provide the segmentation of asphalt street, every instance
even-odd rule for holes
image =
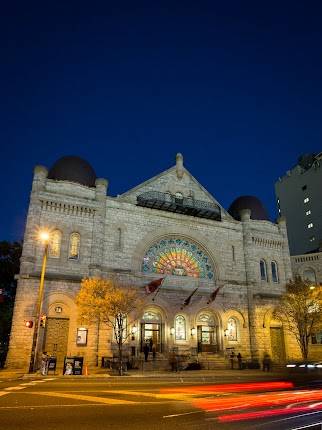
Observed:
[[[0,373],[0,428],[6,430],[17,429],[22,430],[47,430],[146,429],[224,429],[297,430],[304,429],[315,430],[322,429],[322,380],[317,377],[304,375],[277,378],[262,374],[254,375],[245,373],[218,379],[214,377],[188,378],[181,376],[174,378],[161,377],[129,378],[98,378],[56,377],[58,376],[2,379]]]

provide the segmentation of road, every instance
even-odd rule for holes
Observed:
[[[65,430],[144,429],[183,429],[258,430],[322,429],[322,381],[313,376],[309,382],[306,376],[289,379],[273,379],[262,375],[252,376],[244,374],[238,377],[216,378],[192,378],[97,378],[57,377],[53,376],[38,378],[0,380],[0,428],[6,430]]]

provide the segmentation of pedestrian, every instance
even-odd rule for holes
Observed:
[[[177,364],[177,359],[176,355],[174,351],[171,351],[169,354],[169,361],[171,368],[172,372],[176,372],[178,371]]]
[[[271,365],[271,361],[270,357],[268,353],[265,353],[263,359],[263,371],[265,371],[269,372],[270,370]]]
[[[237,357],[239,370],[242,370],[242,356],[240,352],[237,354]]]
[[[147,342],[145,342],[143,349],[145,360],[146,363],[148,361],[149,351],[149,346]]]
[[[48,358],[47,352],[43,352],[42,354],[41,367],[41,374],[44,376],[48,374]]]
[[[234,362],[235,354],[233,350],[230,355],[230,359],[231,369],[234,369]]]
[[[155,361],[156,357],[156,345],[154,344],[153,343],[152,350],[153,361]]]
[[[150,338],[149,343],[150,352],[152,352],[153,344],[153,340],[154,339]]]

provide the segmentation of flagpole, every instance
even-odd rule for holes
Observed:
[[[165,280],[166,276],[165,276],[162,281],[160,285],[155,293],[154,297],[152,299],[153,303],[154,302],[156,297],[159,292],[160,289],[163,284],[164,280]]]

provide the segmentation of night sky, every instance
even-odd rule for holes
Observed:
[[[89,1],[17,2],[13,0],[2,3],[0,15],[0,136],[2,209],[0,213],[0,240],[22,239],[34,165],[41,164],[49,167],[62,155],[79,155],[91,163],[99,177],[106,177],[110,180],[109,195],[118,195],[175,164],[176,152],[183,153],[185,166],[226,209],[238,195],[256,195],[263,201],[273,221],[276,216],[274,190],[274,182],[296,163],[299,154],[322,151],[322,1],[316,1],[195,1]]]

